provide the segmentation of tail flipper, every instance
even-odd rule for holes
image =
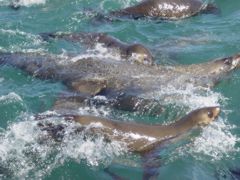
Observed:
[[[157,178],[159,174],[159,169],[161,166],[161,158],[160,158],[157,150],[153,150],[153,151],[148,152],[142,155],[143,167],[143,180],[157,179]]]

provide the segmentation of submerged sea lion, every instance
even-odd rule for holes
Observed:
[[[58,57],[45,54],[33,53],[0,53],[0,63],[7,63],[19,68],[37,77],[44,79],[50,79],[59,80],[69,87],[70,90],[83,94],[89,97],[97,95],[103,95],[109,98],[119,101],[118,97],[138,97],[153,100],[152,98],[141,96],[147,92],[149,94],[160,91],[169,86],[176,89],[186,89],[189,84],[205,87],[212,87],[222,80],[227,74],[240,67],[240,54],[225,58],[219,59],[204,63],[190,65],[174,66],[163,66],[159,65],[151,66],[144,66],[137,64],[132,64],[122,61],[114,61],[106,59],[91,59],[93,58],[82,59],[72,62],[71,59],[62,59],[62,57]]]
[[[81,42],[85,44],[91,48],[95,47],[97,43],[99,43],[103,45],[103,46],[107,48],[112,49],[119,51],[121,58],[138,63],[143,64],[147,64],[151,65],[154,63],[152,54],[151,53],[148,49],[141,44],[130,44],[130,45],[119,40],[113,37],[108,35],[105,33],[87,33],[81,32],[79,33],[69,33],[71,34],[63,33],[42,33],[40,34],[44,40],[48,40],[50,38],[63,39],[74,42]]]
[[[210,3],[204,3],[200,0],[144,0],[138,4],[134,6],[119,10],[110,12],[110,16],[111,15],[119,17],[123,17],[123,16],[132,18],[136,19],[144,17],[156,17],[164,19],[170,19],[170,20],[186,18],[192,16],[196,15],[200,13],[208,13],[217,12],[218,8],[214,5]]]

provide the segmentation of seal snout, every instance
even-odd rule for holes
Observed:
[[[219,106],[215,107],[214,107],[212,111],[214,119],[217,118],[220,113],[220,111],[221,111]]]
[[[232,61],[233,66],[237,67],[235,68],[240,68],[240,54],[237,54],[237,55],[233,57],[233,63]]]
[[[240,54],[237,54],[237,55],[227,58],[225,58],[224,63],[225,64],[231,66],[231,69],[238,68],[240,68]]]

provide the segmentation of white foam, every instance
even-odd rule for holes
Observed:
[[[25,6],[30,7],[28,6],[36,5],[45,4],[46,2],[46,0],[18,0],[20,1],[16,3],[22,6]]]
[[[224,97],[219,93],[215,92],[214,92],[207,88],[197,87],[191,84],[189,84],[182,88],[177,88],[171,85],[166,86],[155,92],[146,94],[143,96],[149,98],[158,99],[166,105],[171,104],[176,104],[182,106],[188,107],[191,111],[192,110],[203,107],[210,106],[218,106],[220,105],[220,101],[224,102],[228,99]]]
[[[0,102],[3,103],[19,102],[22,102],[22,98],[17,94],[14,92],[10,92],[10,93],[6,95],[0,96]]]
[[[80,124],[76,124],[71,122],[67,122],[58,117],[54,117],[39,121],[33,121],[34,118],[28,116],[20,122],[16,122],[8,126],[7,130],[0,131],[0,160],[3,167],[10,171],[12,175],[11,178],[22,179],[28,178],[29,179],[43,178],[48,174],[52,172],[52,170],[64,164],[66,161],[73,160],[79,163],[84,160],[90,166],[106,165],[112,161],[114,157],[124,154],[127,150],[126,146],[123,143],[115,141],[110,142],[106,142],[103,136],[94,134],[94,137],[87,134],[87,131],[83,131],[78,134],[74,133],[77,127],[81,127]],[[47,122],[56,125],[61,124],[66,125],[63,139],[61,143],[57,143],[47,136],[45,131],[40,130],[37,124],[39,122],[43,123]],[[91,124],[88,128],[101,128],[101,124]],[[53,114],[49,112],[45,114]]]
[[[117,50],[112,50],[108,48],[104,47],[104,45],[100,43],[97,43],[93,49],[88,49],[86,53],[87,54],[82,54],[72,58],[71,59],[72,62],[75,62],[82,59],[87,58],[92,58],[107,59],[105,60],[109,59],[118,61],[122,61],[120,54]]]
[[[236,136],[231,133],[232,126],[226,124],[223,119],[219,118],[219,120],[218,120],[211,125],[203,129],[203,131],[200,136],[195,139],[193,143],[193,145],[190,150],[191,154],[198,158],[198,156],[196,155],[202,154],[209,157],[212,160],[219,160],[225,157],[231,156],[234,152],[238,152],[240,150],[236,147],[236,143],[240,142],[240,139]]]

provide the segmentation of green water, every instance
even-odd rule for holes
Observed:
[[[18,51],[29,52],[33,51],[60,54],[68,53],[74,55],[86,53],[85,49],[79,44],[74,44],[62,41],[43,42],[37,33],[58,31],[67,32],[85,31],[90,32],[106,32],[126,42],[135,42],[142,43],[150,49],[159,64],[184,64],[204,62],[216,58],[231,55],[240,52],[239,36],[240,20],[240,1],[214,0],[221,10],[221,15],[201,15],[178,21],[166,22],[146,20],[128,20],[109,22],[99,22],[92,20],[96,10],[100,12],[105,12],[135,4],[137,0],[105,0],[101,1],[91,0],[60,0],[34,1],[39,3],[32,4],[27,0],[25,6],[17,11],[7,8],[8,0],[0,0],[0,50],[17,52]],[[66,87],[59,82],[43,81],[30,76],[20,70],[7,66],[0,66],[0,120],[1,124],[0,137],[0,178],[13,179],[112,179],[102,170],[106,167],[117,174],[130,179],[141,179],[142,173],[141,160],[137,157],[128,153],[122,155],[119,145],[105,146],[103,142],[84,142],[77,139],[71,139],[65,146],[57,147],[38,144],[35,139],[39,132],[35,129],[35,124],[32,120],[32,115],[49,110],[59,95],[65,91]],[[240,71],[236,71],[226,80],[221,83],[215,88],[202,95],[196,94],[192,91],[186,92],[175,92],[186,95],[184,102],[180,102],[173,98],[169,100],[176,104],[175,108],[169,107],[168,114],[158,118],[165,122],[191,109],[208,105],[220,105],[223,110],[218,122],[207,128],[189,143],[177,146],[171,146],[160,154],[163,160],[163,164],[159,171],[159,179],[179,180],[186,179],[231,179],[228,168],[240,168],[240,145],[239,141],[240,135],[240,77]],[[124,119],[148,122],[159,122],[157,118],[134,115],[124,112],[111,112],[109,116],[113,116]],[[108,114],[108,110],[103,109],[104,112]]]

